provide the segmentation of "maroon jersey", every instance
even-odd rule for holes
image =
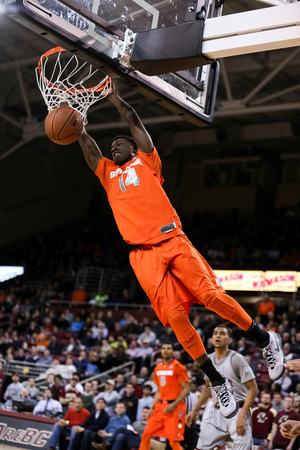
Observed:
[[[300,415],[293,409],[289,411],[283,410],[284,411],[279,411],[277,415],[274,420],[274,424],[275,422],[277,426],[277,432],[274,438],[273,444],[275,444],[279,446],[288,446],[290,442],[290,439],[285,438],[281,435],[280,430],[280,425],[288,420],[295,420],[299,421],[300,419]]]
[[[65,386],[62,391],[60,396],[67,399],[68,401],[69,402],[73,400],[77,397],[80,397],[82,393],[77,390],[72,388],[72,387],[67,390],[66,391]]]
[[[253,411],[252,416],[252,431],[253,437],[259,438],[262,439],[266,439],[269,434],[271,431],[272,426],[274,418],[274,414],[272,412],[268,407],[268,409],[261,407],[259,407]]]

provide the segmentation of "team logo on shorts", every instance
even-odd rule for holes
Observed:
[[[183,416],[183,412],[181,410],[179,413],[179,417],[182,418]]]

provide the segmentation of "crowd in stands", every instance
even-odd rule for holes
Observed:
[[[175,345],[174,357],[186,366],[190,375],[190,390],[197,397],[204,385],[203,374],[182,349],[171,328],[164,328],[154,315],[147,312],[142,316],[124,309],[117,315],[105,301],[117,299],[113,292],[99,294],[91,308],[74,308],[78,301],[91,300],[82,286],[74,293],[72,307],[61,308],[58,300],[71,299],[76,273],[82,267],[120,268],[129,273],[128,252],[115,227],[110,222],[101,228],[90,226],[70,233],[66,231],[33,238],[5,249],[5,264],[24,265],[27,272],[38,274],[53,274],[67,281],[67,289],[62,292],[60,284],[49,279],[47,287],[22,285],[22,278],[4,283],[0,295],[0,400],[2,409],[12,409],[57,418],[64,433],[57,425],[56,440],[67,436],[72,445],[68,450],[76,450],[90,444],[101,445],[105,435],[99,435],[93,422],[106,417],[101,426],[110,435],[112,428],[107,428],[112,418],[124,417],[141,432],[147,420],[147,410],[150,406],[156,389],[152,376],[155,365],[161,361],[159,351],[163,342],[172,341]],[[283,209],[268,216],[244,221],[233,212],[217,216],[206,214],[184,221],[184,229],[189,237],[213,268],[231,269],[236,268],[265,270],[270,269],[297,269],[300,263],[299,244],[300,217],[299,210]],[[273,409],[278,413],[288,408],[299,412],[300,386],[300,374],[286,370],[282,378],[273,383],[269,380],[260,351],[240,329],[233,329],[233,340],[231,347],[245,357],[255,372],[260,393],[255,405],[259,408]],[[266,294],[257,309],[255,320],[264,329],[277,331],[282,337],[286,360],[300,358],[300,313],[292,301],[285,299],[275,303]],[[201,311],[192,315],[192,323],[201,336],[209,354],[213,350],[210,339],[214,327],[222,320],[210,311]],[[26,375],[26,364],[44,369],[38,378]],[[70,410],[77,412],[86,411],[80,418],[80,422],[74,423],[66,416]],[[123,364],[133,362],[134,372],[129,376],[127,370],[118,368]],[[20,362],[20,369],[12,373],[9,369],[11,362]],[[116,441],[128,441],[125,430]],[[101,375],[113,368],[113,372],[103,380]],[[201,427],[202,410],[197,419],[197,426]],[[128,293],[124,292],[123,301],[128,300]],[[49,300],[57,300],[57,304],[49,304]],[[78,428],[71,432],[71,423]]]
[[[67,436],[76,443],[75,449],[80,449],[79,434],[87,442],[92,442],[92,434],[85,435],[85,421],[99,408],[106,412],[108,419],[116,417],[116,404],[121,412],[118,417],[125,415],[130,424],[144,420],[147,413],[142,411],[151,405],[156,388],[152,378],[154,366],[161,361],[160,350],[162,343],[172,341],[175,345],[174,357],[186,366],[190,375],[190,391],[197,396],[203,388],[203,375],[198,367],[182,349],[171,328],[164,328],[154,315],[151,320],[146,313],[139,321],[135,312],[121,311],[117,320],[115,310],[98,308],[82,309],[80,313],[73,313],[73,307],[63,310],[48,306],[46,298],[36,296],[36,302],[24,300],[18,291],[3,297],[2,307],[12,319],[9,325],[0,333],[0,384],[1,408],[28,412],[60,419],[61,425],[69,410],[78,408],[87,411],[76,425],[84,429],[71,436],[71,427]],[[269,394],[269,406],[278,412],[288,409],[299,411],[300,395],[300,374],[287,370],[277,382],[270,382],[260,351],[239,328],[234,328],[231,347],[245,357],[254,371],[260,391],[260,397],[256,401],[258,408],[266,408],[264,394]],[[276,331],[282,336],[284,352],[287,360],[300,358],[300,325],[299,314],[294,303],[286,300],[275,303],[267,294],[263,294],[255,319],[263,329]],[[193,324],[202,338],[209,353],[213,351],[210,338],[214,327],[221,322],[220,318],[206,310],[200,310],[191,317]],[[43,369],[38,378],[38,387],[34,378],[26,376],[26,363]],[[13,361],[20,363],[20,372],[10,373],[8,369]],[[120,365],[133,362],[134,371],[129,375]],[[101,385],[101,374],[113,369]],[[93,437],[95,445],[102,444],[97,432]],[[57,431],[57,440],[61,439],[65,434]],[[76,332],[71,325],[75,323],[80,325]],[[201,428],[201,412],[196,424]]]

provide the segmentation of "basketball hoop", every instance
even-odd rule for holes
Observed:
[[[69,59],[63,62],[62,53],[67,51],[59,46],[48,51],[41,56],[36,71],[36,75],[37,83],[49,112],[58,107],[64,105],[68,105],[79,112],[85,125],[87,124],[87,111],[92,104],[106,97],[111,85],[111,79],[108,75],[98,83],[100,73],[99,69],[95,69],[92,65],[85,62],[80,62],[77,56],[73,54]],[[46,78],[46,70],[49,74]]]

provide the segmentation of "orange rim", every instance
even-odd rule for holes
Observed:
[[[42,71],[42,61],[46,58],[56,53],[59,53],[67,51],[67,50],[59,46],[58,46],[51,49],[42,55],[39,61],[38,66],[38,70],[41,77],[48,85],[54,88],[56,88],[63,89],[57,85],[56,84],[49,81],[45,76]],[[97,86],[92,87],[84,89],[70,89],[64,88],[65,91],[69,91],[73,93],[84,92],[89,91],[89,92],[93,91],[97,92],[101,91],[111,82],[111,78],[107,75],[106,77],[97,89],[96,88]]]

